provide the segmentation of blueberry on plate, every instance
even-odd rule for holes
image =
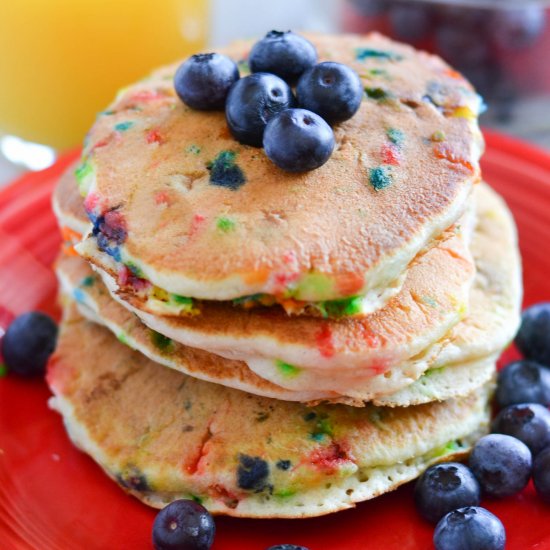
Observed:
[[[491,23],[489,27],[492,37],[501,48],[508,50],[514,50],[526,48],[532,45],[542,33],[546,25],[546,17],[545,8],[541,6],[532,5],[520,7],[513,9],[502,9],[494,10]]]
[[[528,447],[521,441],[511,436],[500,434],[489,434],[478,441],[473,448],[469,460],[469,467],[479,482],[483,495],[500,498],[513,495],[521,491],[528,483],[531,475],[532,463],[532,456]]]
[[[496,396],[497,402],[500,407],[505,407],[512,404],[529,403],[538,403],[546,406],[550,405],[550,370],[545,368],[534,362],[526,360],[521,360],[510,364],[500,371],[498,375]]]
[[[334,135],[331,128],[323,119],[313,112],[303,109],[288,109],[280,113],[271,119],[265,130],[263,142],[266,155],[281,169],[291,172],[301,172],[316,169],[325,163],[332,153],[335,142]]]
[[[454,509],[466,506],[477,506],[480,502],[480,487],[478,482],[471,471],[461,463],[450,462],[432,466],[425,471],[415,484],[414,497],[416,507],[421,516],[432,523],[436,523],[446,514]]]
[[[296,101],[291,89],[285,81],[275,75],[266,73],[256,73],[238,80],[230,90],[226,104],[226,119],[231,133],[239,142],[261,148],[264,131],[268,122],[274,115],[283,110],[295,106]]]
[[[303,546],[296,545],[292,544],[282,544],[278,545],[272,546],[266,549],[267,550],[309,550],[309,549]]]
[[[504,526],[496,516],[484,508],[478,507],[465,507],[450,512],[443,517],[436,526],[433,539],[436,550],[501,550],[505,549],[506,538]]]
[[[174,77],[174,86],[177,94],[184,103],[195,109],[202,110],[214,110],[223,109],[229,89],[239,78],[239,72],[236,63],[227,56],[217,53],[195,54],[178,67]]]
[[[290,31],[283,32],[272,30],[261,40],[255,43],[251,50],[248,61],[252,73],[263,72],[275,74],[291,84],[295,83],[302,73],[317,62],[317,52],[313,44],[306,39]]]
[[[348,66],[334,62],[323,62],[309,69],[301,76],[296,89],[297,98],[300,107],[315,112],[329,123],[341,122],[350,118],[356,113],[360,106],[364,93],[362,84],[358,74]]]
[[[161,510],[157,515],[153,524],[152,539],[155,550],[209,550],[212,546],[215,534],[215,526],[213,518],[203,506],[191,500],[182,499],[174,501]]]
[[[539,496],[544,501],[550,504],[550,445],[540,452],[534,460],[533,469],[533,480],[536,491]]]
[[[534,456],[546,446],[550,444],[550,411],[540,404],[528,403],[514,404],[502,410],[496,417],[493,422],[491,431],[494,433],[500,433],[512,436],[520,440],[528,446]]]
[[[2,341],[2,355],[8,371],[23,376],[43,375],[48,359],[55,348],[58,330],[55,322],[48,316],[40,312],[33,311],[20,315],[9,326]]]
[[[525,358],[538,362],[545,366],[550,367],[550,302],[542,302],[534,305],[524,310],[522,316],[522,320],[520,328],[515,340],[517,346]]]

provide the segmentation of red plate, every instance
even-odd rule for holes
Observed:
[[[0,378],[0,548],[54,550],[87,549],[151,549],[150,534],[155,512],[125,494],[103,474],[93,461],[72,446],[63,430],[61,418],[47,408],[48,390],[41,381],[23,381],[11,376]],[[393,493],[360,505],[356,509],[321,518],[305,520],[244,520],[218,517],[215,550],[262,550],[273,544],[284,542],[305,545],[312,550],[425,549],[431,546],[432,526],[420,520],[414,511],[410,484]],[[58,176],[75,157],[76,153],[65,157],[48,170],[26,176],[0,193],[0,325],[5,326],[14,315],[36,308],[55,313],[55,280],[50,267],[60,244],[55,221],[49,206],[50,193]],[[483,163],[485,177],[506,198],[514,213],[519,227],[525,274],[525,305],[549,299],[550,255],[546,249],[550,233],[550,156],[524,143],[495,134],[487,134],[488,147]],[[538,501],[531,484],[521,495],[502,501],[487,501],[482,504],[500,517],[506,528],[510,549],[550,548],[550,508]]]

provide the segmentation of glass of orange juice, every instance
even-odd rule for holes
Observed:
[[[29,141],[48,145],[60,151],[79,144],[96,116],[113,98],[117,89],[144,76],[156,66],[174,61],[204,48],[207,34],[207,0],[162,0],[153,2],[149,0],[16,0],[3,3],[0,18],[0,132],[15,135]]]

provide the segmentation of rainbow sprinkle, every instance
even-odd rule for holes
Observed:
[[[235,229],[236,225],[235,221],[227,217],[221,217],[217,219],[216,224],[217,229],[225,233],[231,232],[231,231]]]
[[[281,360],[276,360],[276,366],[279,371],[283,377],[288,378],[294,378],[301,373],[301,369],[297,367],[285,362]]]
[[[372,187],[377,191],[384,189],[388,187],[392,184],[392,176],[390,167],[386,166],[379,166],[369,170],[369,181]]]
[[[115,131],[123,132],[126,131],[134,125],[134,122],[130,121],[125,121],[127,122],[122,122],[115,125],[114,128]]]
[[[246,181],[244,174],[240,167],[235,163],[236,153],[232,151],[223,151],[211,162],[207,163],[207,167],[210,172],[210,183],[218,186],[225,187],[234,191],[240,188]]]
[[[368,48],[358,47],[360,48],[355,48],[355,56],[356,60],[360,61],[364,61],[365,59],[372,58],[383,60],[399,61],[403,59],[403,56],[399,54],[393,52]]]

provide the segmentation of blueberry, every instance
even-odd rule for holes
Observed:
[[[498,433],[502,433],[516,438],[524,442],[529,448],[534,456],[547,445],[550,444],[550,411],[540,404],[525,403],[512,405],[502,410],[493,421],[491,432]]]
[[[249,55],[249,65],[252,73],[265,72],[275,74],[290,83],[294,83],[301,75],[305,71],[317,62],[317,52],[313,44],[304,38],[289,31],[283,32],[272,30],[261,40],[255,43]]]
[[[341,122],[350,118],[356,113],[360,106],[364,93],[361,81],[357,73],[348,66],[333,62],[323,62],[307,70],[299,80],[296,90],[297,97],[299,105],[305,109],[315,112],[329,123]]]
[[[239,78],[239,72],[236,63],[227,56],[216,53],[195,54],[178,67],[174,77],[174,86],[177,94],[184,103],[195,109],[204,110],[212,110],[223,109],[229,89]]]
[[[436,550],[501,550],[505,549],[506,538],[504,526],[498,518],[487,510],[480,507],[465,507],[450,512],[441,519],[435,529],[433,540]]]
[[[304,546],[300,546],[292,544],[282,544],[278,545],[272,546],[266,549],[267,550],[310,550]]]
[[[546,366],[550,367],[550,302],[542,302],[523,310],[521,326],[515,340],[516,345],[525,357]]]
[[[329,125],[320,117],[313,112],[302,109],[289,109],[280,113],[269,122],[265,131],[263,143],[266,155],[281,169],[291,172],[301,172],[315,169],[323,165],[331,155],[335,144],[334,135]]]
[[[240,488],[246,490],[252,490],[256,492],[260,492],[268,486],[269,466],[266,461],[259,457],[253,457],[242,454],[239,457],[239,465],[237,471],[237,483]]]
[[[490,434],[480,439],[473,448],[469,460],[469,467],[479,482],[483,495],[500,498],[519,493],[527,484],[531,475],[532,457],[529,448],[521,441],[511,436],[500,434]]]
[[[396,38],[412,43],[417,43],[427,36],[431,28],[432,20],[432,8],[418,3],[411,3],[407,0],[396,3],[390,7],[389,14],[389,19],[392,30]]]
[[[286,82],[273,74],[263,73],[255,73],[239,80],[231,89],[226,102],[226,117],[229,128],[234,137],[241,143],[261,147],[264,131],[267,123],[275,114],[287,108],[295,106],[296,101],[291,89]]]
[[[489,27],[492,36],[495,42],[504,49],[511,50],[522,49],[531,46],[542,33],[546,24],[546,13],[543,7],[533,5],[512,9],[508,9],[494,10],[492,17],[492,23]]]
[[[42,313],[33,311],[20,315],[9,326],[2,341],[2,354],[8,371],[24,376],[44,375],[47,362],[55,348],[58,329],[54,321],[48,316]]]
[[[212,546],[215,534],[215,526],[213,518],[203,506],[191,500],[180,499],[173,502],[159,512],[154,520],[152,535],[153,545],[156,550],[209,550]]]
[[[538,454],[534,461],[533,468],[533,480],[536,491],[539,496],[544,501],[550,504],[550,446],[548,446]]]
[[[477,506],[480,502],[480,488],[478,482],[470,470],[462,464],[451,462],[436,465],[428,468],[416,482],[414,496],[416,507],[421,516],[431,522],[436,523],[446,514],[452,510],[465,506]]]
[[[550,405],[550,370],[544,368],[532,361],[523,360],[511,363],[498,373],[496,397],[500,407],[505,407],[512,404],[527,403],[538,403],[546,406]]]

